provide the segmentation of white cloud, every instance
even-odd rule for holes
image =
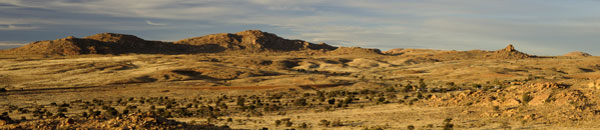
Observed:
[[[147,22],[145,23],[149,25],[160,26],[164,26],[169,24],[161,23],[155,23],[148,20],[144,21]]]
[[[0,30],[9,30],[7,31],[14,30],[27,30],[36,29],[40,27],[37,27],[29,25],[21,25],[5,24],[0,24]]]
[[[26,44],[26,43],[11,41],[0,41],[0,46],[21,46]]]

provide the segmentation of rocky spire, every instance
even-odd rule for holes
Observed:
[[[512,44],[509,44],[506,48],[502,49],[502,51],[509,52],[511,52],[516,51],[516,50]]]

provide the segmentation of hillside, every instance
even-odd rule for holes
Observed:
[[[495,51],[474,50],[468,51],[450,51],[440,50],[403,48],[393,49],[383,52],[377,49],[354,47],[335,47],[324,43],[316,44],[300,40],[291,40],[280,37],[274,34],[257,30],[247,30],[235,33],[220,33],[185,39],[173,42],[150,41],[142,39],[133,35],[110,33],[102,33],[80,38],[70,37],[59,39],[33,42],[22,47],[6,50],[1,50],[0,53],[16,55],[74,55],[97,54],[188,54],[211,53],[219,53],[219,55],[231,55],[263,53],[268,55],[269,53],[281,55],[326,55],[330,56],[339,55],[374,56],[385,55],[403,57],[410,57],[418,59],[429,59],[429,61],[436,61],[466,59],[521,59],[535,57],[519,51],[515,49],[513,45],[509,45],[503,49]],[[586,55],[577,53],[572,55]],[[290,52],[288,53],[278,53],[280,52]]]
[[[188,50],[197,50],[203,47],[197,46],[178,45],[170,43],[157,41],[148,41],[132,35],[109,33],[98,34],[89,36],[82,38],[77,38],[70,36],[65,38],[53,40],[39,41],[28,44],[22,47],[7,50],[3,53],[22,55],[71,55],[94,54],[124,54],[128,53],[149,54],[169,54],[192,53]]]
[[[182,44],[198,46],[203,45],[210,45],[220,49],[229,50],[261,51],[287,51],[312,50],[332,50],[337,48],[323,43],[321,44],[315,44],[300,40],[290,40],[282,38],[274,34],[257,30],[247,30],[232,34],[230,33],[226,33],[214,34],[198,37],[181,40],[174,42],[176,44]]]
[[[273,34],[256,30],[248,30],[232,34],[214,34],[172,42],[151,41],[145,40],[133,35],[110,33],[102,33],[89,36],[82,38],[69,37],[60,39],[33,42],[22,47],[2,51],[0,53],[20,55],[72,55],[95,54],[125,54],[129,53],[144,54],[185,54],[208,53],[212,53],[228,51],[257,52],[272,51],[279,52],[309,50],[332,50],[337,48],[324,43],[320,44],[315,44],[299,40],[291,40],[285,39]]]
[[[562,56],[573,57],[587,57],[592,56],[591,54],[584,52],[578,51],[574,51],[576,52],[570,52]]]

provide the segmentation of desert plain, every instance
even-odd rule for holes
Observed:
[[[375,49],[356,47],[335,47],[322,43],[316,44],[298,40],[289,40],[270,33],[257,30],[247,30],[242,32],[214,34],[172,42],[148,41],[132,35],[108,33],[103,33],[82,38],[69,37],[55,40],[39,41],[17,48],[0,51],[0,111],[2,115],[0,129],[275,129],[358,129],[362,130],[405,129],[425,130],[433,129],[593,129],[600,127],[600,100],[597,96],[600,90],[600,58],[583,52],[575,52],[559,56],[537,56],[518,51],[518,46],[508,45],[497,50],[477,50],[463,51],[401,48],[382,51]]]

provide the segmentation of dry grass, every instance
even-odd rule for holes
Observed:
[[[214,100],[224,95],[232,97],[254,95],[260,99],[265,99],[274,94],[283,93],[287,94],[281,99],[283,109],[275,111],[267,111],[259,110],[255,112],[242,110],[232,102],[225,103],[232,108],[222,111],[225,115],[213,119],[200,116],[177,116],[172,118],[180,121],[224,125],[234,128],[247,128],[256,129],[265,127],[273,129],[298,128],[306,122],[308,129],[362,129],[366,128],[405,129],[411,124],[418,129],[442,129],[445,118],[451,118],[455,129],[499,129],[509,126],[514,129],[581,129],[598,127],[596,111],[600,110],[595,104],[600,102],[594,95],[599,91],[589,87],[589,82],[598,77],[600,57],[566,57],[507,59],[487,59],[483,58],[469,59],[422,59],[435,57],[428,53],[409,55],[378,55],[372,56],[346,55],[334,56],[323,54],[307,56],[286,53],[285,55],[229,55],[215,54],[193,55],[126,55],[114,56],[94,55],[72,56],[12,56],[4,55],[0,57],[0,86],[4,86],[8,91],[0,93],[1,111],[8,111],[10,106],[32,109],[40,105],[52,112],[59,110],[50,103],[68,103],[79,100],[90,101],[97,99],[114,102],[120,99],[147,97],[168,97],[184,104],[201,97],[205,99],[200,104],[214,106]],[[359,92],[363,90],[377,91],[373,94],[356,94],[357,100],[346,107],[336,107],[318,99],[317,92],[353,91]],[[541,82],[568,84],[569,88],[559,89],[542,89],[526,86]],[[300,97],[304,97],[305,93],[309,93],[308,102],[313,107],[290,105]],[[293,123],[292,127],[276,126],[274,121],[289,118]],[[77,107],[71,107],[66,115],[74,118],[81,112],[87,110]],[[13,111],[7,114],[14,118],[23,116],[29,119],[34,119],[32,115]],[[529,93],[532,97],[531,103],[522,105],[521,93]],[[340,126],[320,126],[321,120],[333,122]],[[150,106],[138,104],[141,111],[150,111]],[[542,97],[556,97],[553,102],[542,100]],[[346,96],[327,97],[344,101]],[[385,97],[387,102],[378,102],[378,97]],[[125,106],[114,105],[120,112]],[[515,94],[498,95],[499,92]],[[226,118],[232,118],[233,122],[228,122]],[[582,95],[573,96],[576,91]],[[482,95],[472,96],[474,92]],[[553,118],[567,115],[565,118]],[[503,102],[494,104],[495,100]],[[160,109],[165,105],[157,105]],[[488,100],[492,95],[494,99]]]

